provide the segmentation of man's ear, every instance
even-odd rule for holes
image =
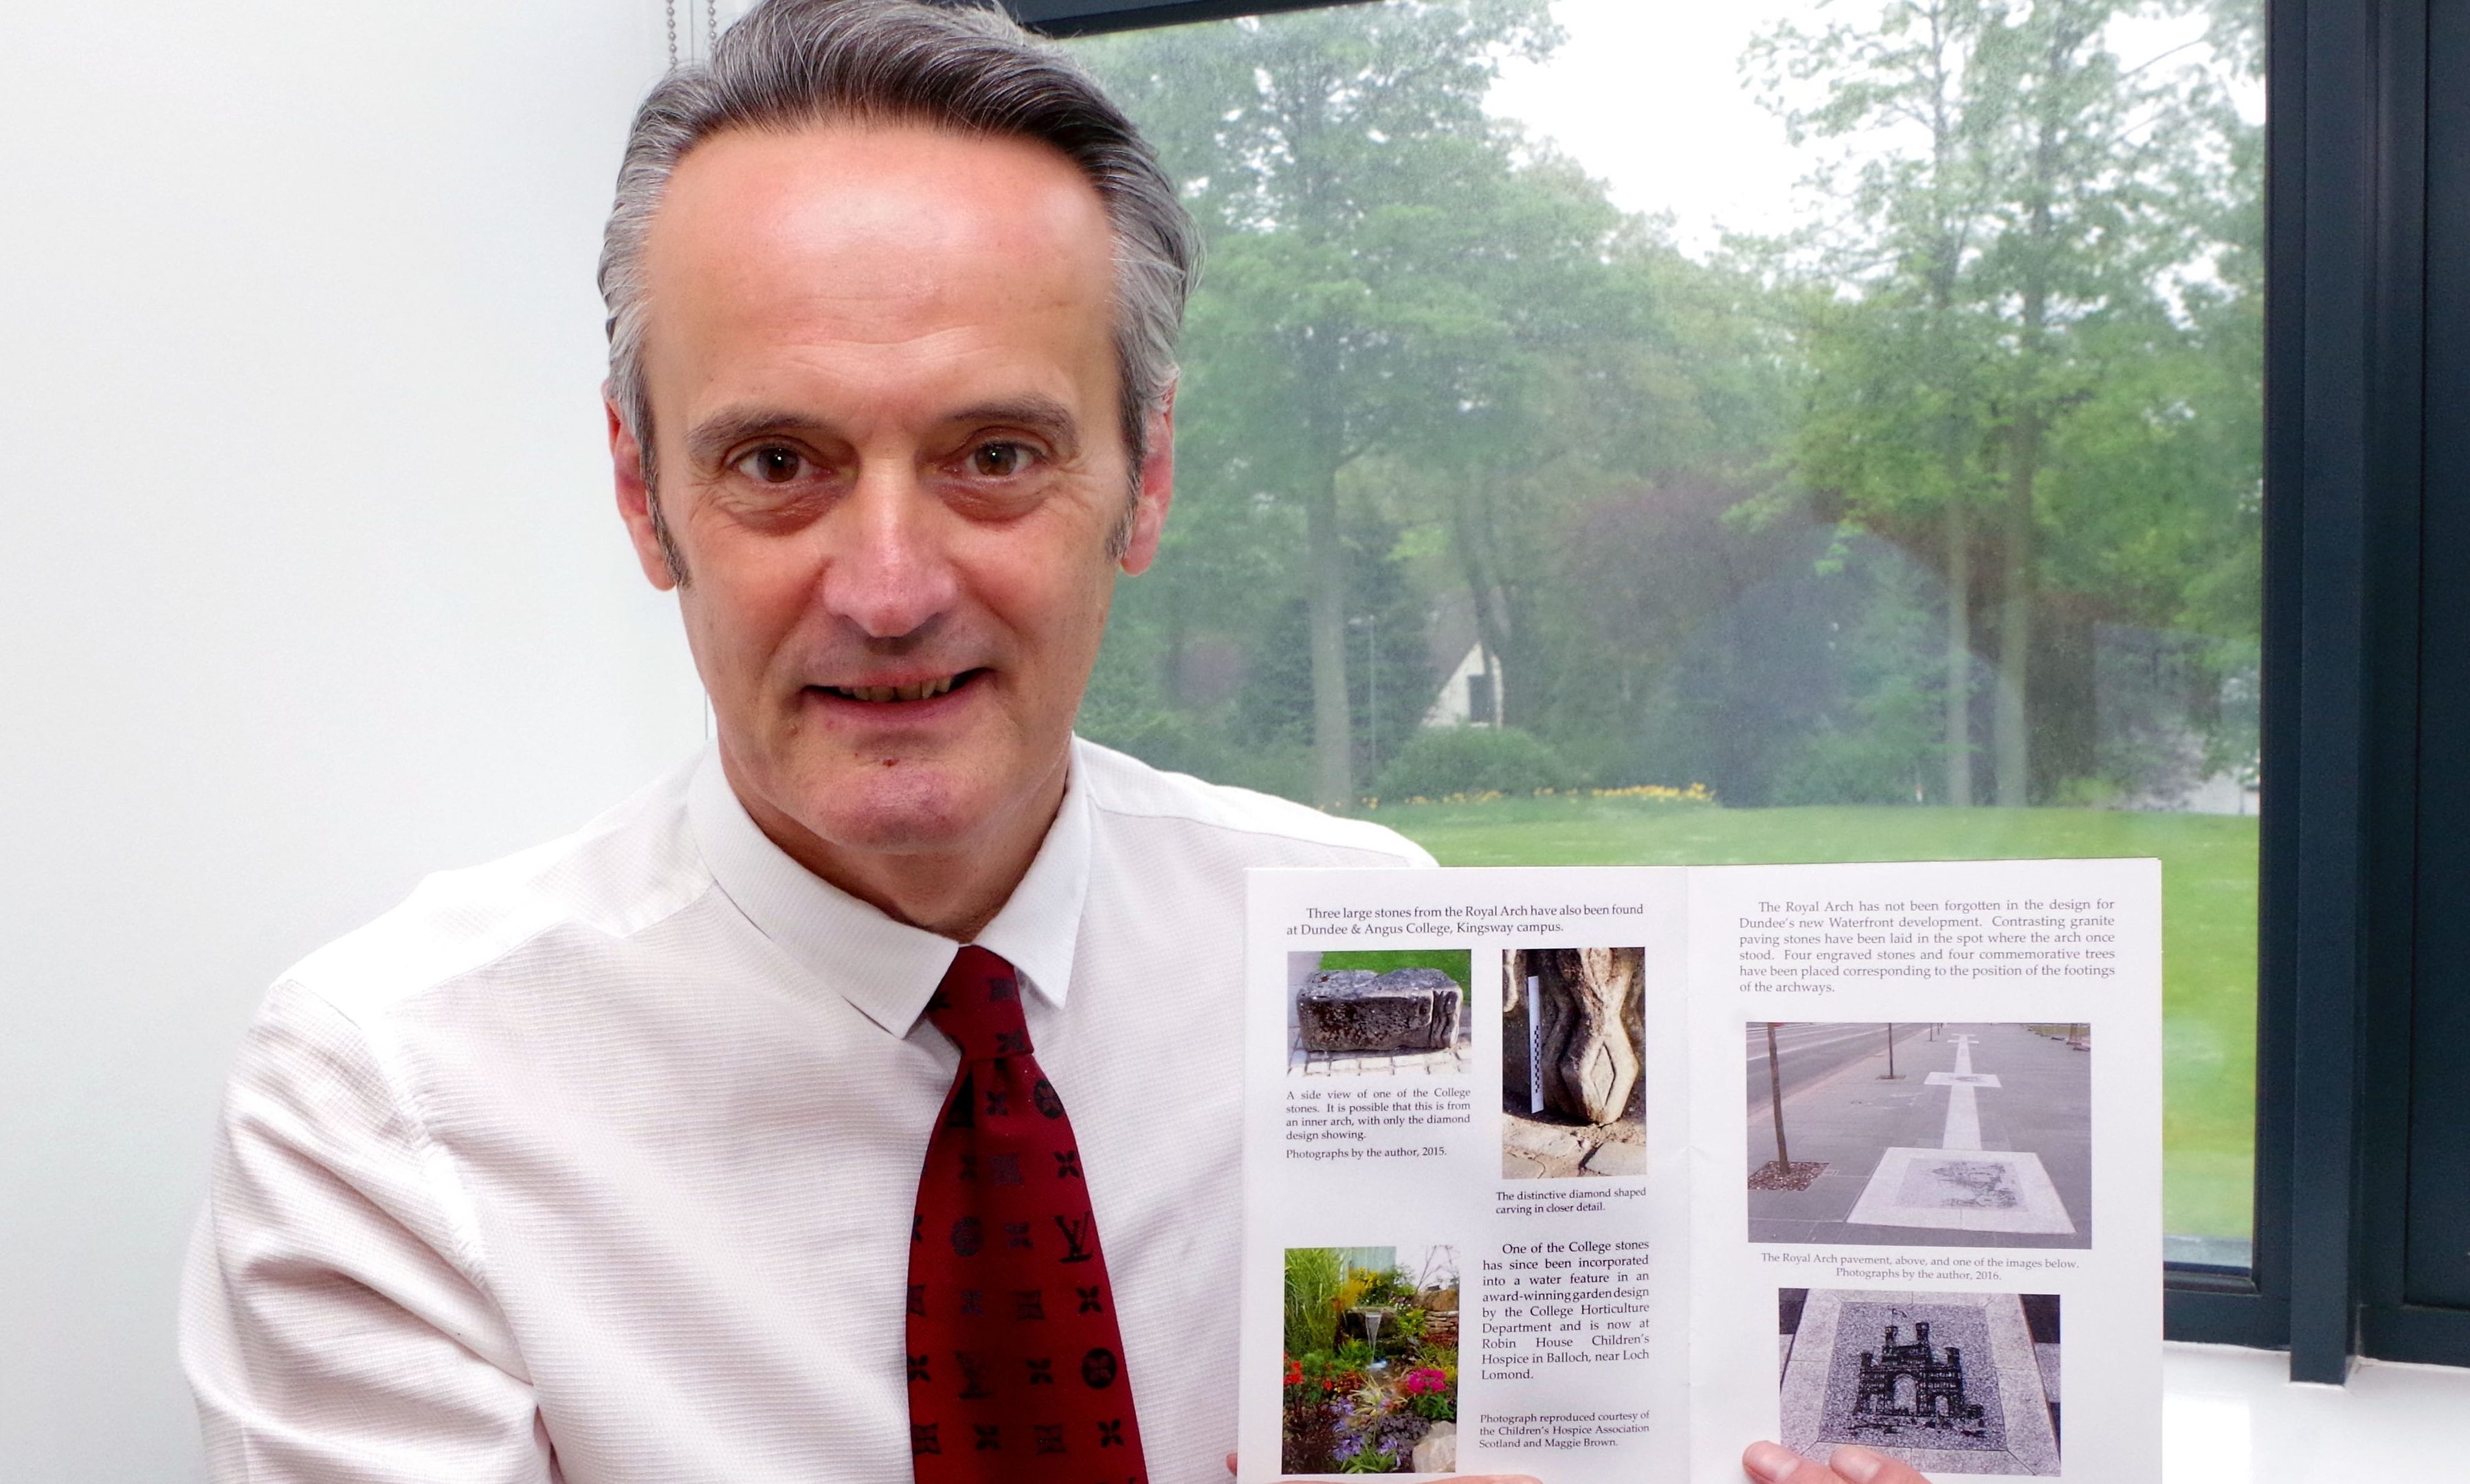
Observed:
[[[603,399],[618,506],[644,575],[656,588],[665,591],[677,587],[676,577],[663,546],[659,522],[652,510],[652,493],[643,478],[642,449],[604,384]]]
[[[1120,564],[1125,573],[1136,575],[1147,569],[1154,560],[1173,496],[1175,462],[1174,440],[1174,406],[1177,387],[1172,383],[1147,418],[1146,450],[1139,475],[1138,490]]]

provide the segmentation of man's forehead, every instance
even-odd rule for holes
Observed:
[[[744,302],[815,298],[896,306],[976,295],[1075,303],[1107,296],[1111,287],[1112,235],[1102,199],[1068,158],[1041,142],[1011,137],[967,136],[912,123],[726,131],[700,144],[678,166],[650,229],[646,261],[658,295],[714,291]]]

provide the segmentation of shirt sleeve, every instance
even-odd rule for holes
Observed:
[[[559,1474],[507,1322],[486,1290],[450,1165],[358,1026],[318,995],[289,982],[275,987],[247,1035],[226,1093],[208,1201],[194,1234],[181,1297],[181,1358],[198,1403],[213,1481],[233,1484],[548,1484]]]

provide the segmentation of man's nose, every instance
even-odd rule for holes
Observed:
[[[869,638],[893,639],[920,633],[951,609],[958,595],[958,583],[944,542],[948,516],[910,468],[879,467],[866,469],[834,523],[833,547],[823,578],[825,606]]]

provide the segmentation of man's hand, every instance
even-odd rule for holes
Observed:
[[[1741,1462],[1746,1475],[1759,1484],[1928,1484],[1923,1475],[1904,1464],[1863,1448],[1848,1445],[1837,1448],[1825,1466],[1773,1443],[1759,1441],[1746,1449]]]
[[[1526,1475],[1453,1475],[1437,1481],[1437,1484],[1541,1484],[1538,1480]],[[1231,1476],[1237,1472],[1237,1455],[1230,1452],[1226,1457],[1226,1466]],[[1894,1484],[1891,1478],[1883,1484]]]

